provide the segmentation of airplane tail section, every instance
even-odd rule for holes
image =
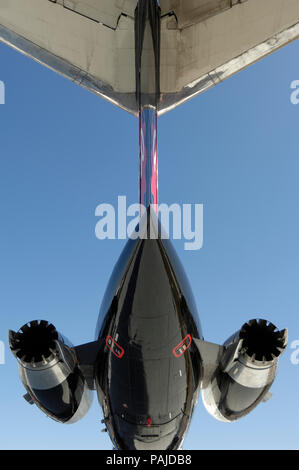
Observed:
[[[48,416],[57,421],[68,424],[78,422],[88,411],[92,402],[92,391],[96,390],[101,404],[105,405],[105,398],[100,386],[96,381],[95,367],[99,358],[105,347],[111,349],[107,338],[105,343],[99,340],[74,347],[46,320],[28,322],[17,332],[9,331],[9,343],[11,351],[18,360],[20,376],[27,393],[23,397],[31,404],[35,404]],[[244,324],[239,331],[229,338],[222,346],[193,337],[192,340],[196,346],[201,374],[200,387],[205,408],[214,418],[224,422],[231,422],[237,420],[251,412],[260,402],[265,401],[271,396],[269,390],[275,380],[279,359],[287,345],[287,330],[278,330],[275,325],[262,319],[253,319]]]

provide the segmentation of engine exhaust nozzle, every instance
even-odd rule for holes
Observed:
[[[263,362],[270,362],[279,358],[286,347],[287,343],[287,329],[279,330],[274,324],[263,319],[253,319],[244,324],[241,329],[238,337],[243,340],[241,354],[245,354],[252,362],[258,361]]]
[[[55,327],[51,324],[44,320],[35,320],[23,325],[18,332],[9,331],[9,345],[12,352],[19,361],[25,364],[30,364],[43,362],[45,364],[51,361],[56,356],[57,352],[56,342],[59,337],[59,335]]]

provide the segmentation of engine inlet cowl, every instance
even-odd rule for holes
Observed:
[[[242,340],[242,347],[240,353],[246,355],[249,360],[253,362],[257,361],[265,363],[266,362],[270,362],[276,360],[282,353],[286,347],[287,343],[287,330],[278,330],[274,324],[263,319],[252,319],[243,325],[239,333],[239,339]]]
[[[49,363],[57,354],[57,348],[56,343],[59,337],[59,335],[54,325],[44,320],[35,320],[23,325],[18,332],[9,331],[9,345],[11,350],[15,357],[25,364],[41,363],[45,364]]]

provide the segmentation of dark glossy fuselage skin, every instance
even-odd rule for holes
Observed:
[[[201,376],[200,358],[192,338],[202,338],[197,310],[189,284],[183,268],[169,240],[159,239],[140,239],[128,241],[113,271],[101,308],[95,337],[103,343],[96,366],[96,381],[99,400],[102,405],[107,429],[116,449],[178,449],[186,432],[199,391],[199,384]],[[185,338],[186,351],[175,349]]]

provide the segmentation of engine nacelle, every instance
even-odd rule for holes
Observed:
[[[234,421],[249,413],[263,400],[267,400],[267,395],[276,375],[278,361],[287,344],[287,330],[278,331],[274,324],[261,319],[254,319],[243,325],[241,329],[224,343],[223,353],[218,366],[208,386],[203,390],[202,398],[207,411],[216,419],[227,422]]]
[[[9,331],[9,344],[12,352],[18,360],[21,380],[27,391],[26,399],[31,404],[35,403],[46,415],[57,421],[64,423],[74,423],[83,417],[89,409],[92,402],[92,393],[88,388],[86,381],[78,366],[76,355],[67,340],[59,334],[54,326],[46,321],[33,321],[24,325],[17,333]]]

